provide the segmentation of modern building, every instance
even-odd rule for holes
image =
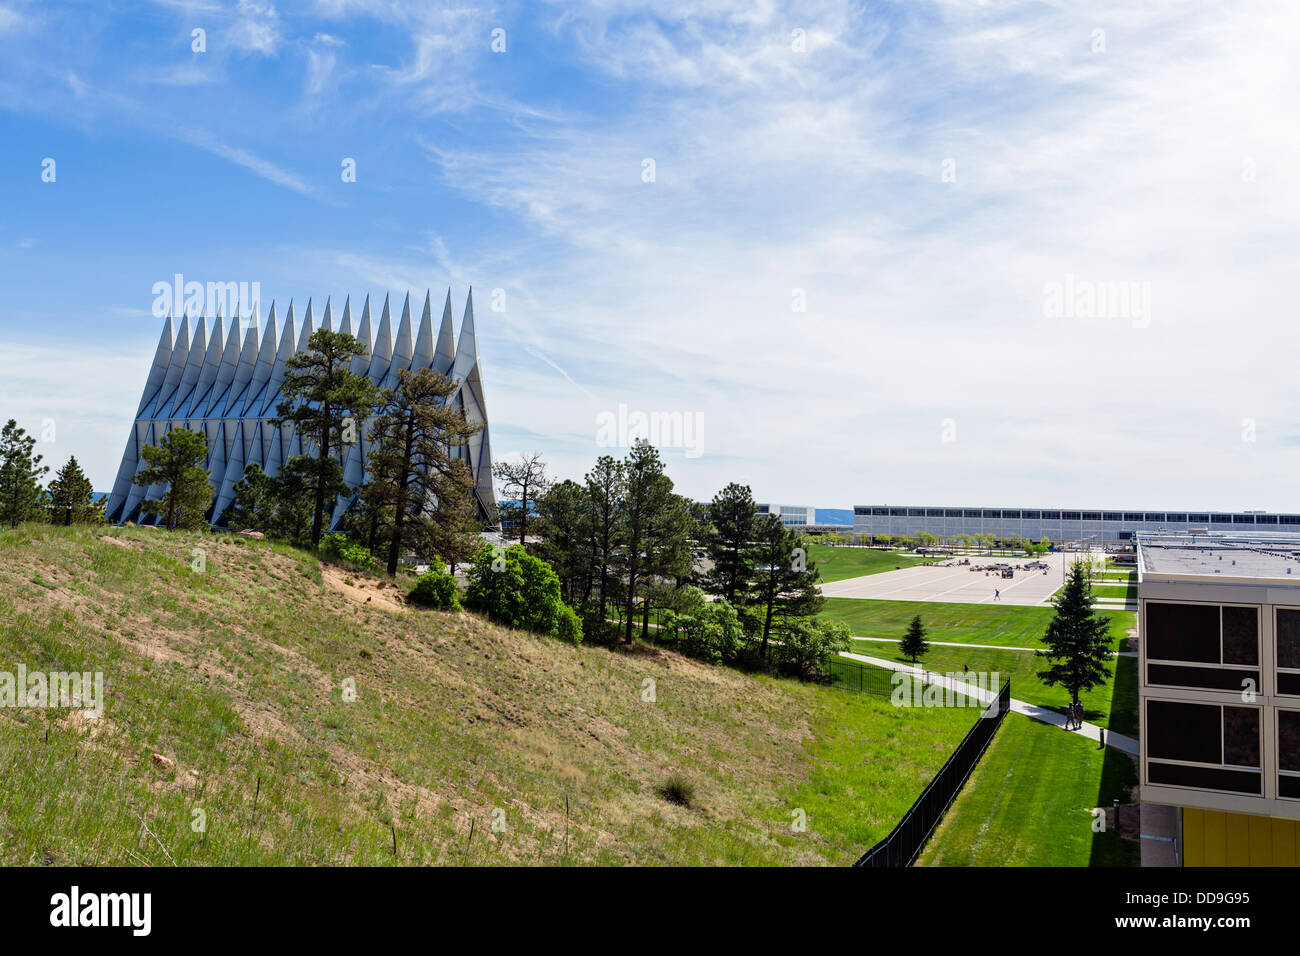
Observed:
[[[1085,545],[1132,544],[1136,533],[1207,531],[1264,532],[1300,531],[1300,514],[1253,512],[1132,511],[1109,510],[861,505],[854,507],[854,533],[883,535],[911,535],[924,531],[940,536],[992,534],[1003,539],[1017,536],[1021,539],[1079,543]]]
[[[1300,859],[1300,534],[1214,533],[1201,534],[1137,534],[1140,623],[1139,681],[1141,802],[1174,807],[1173,839],[1177,862],[1186,865],[1295,865]]]
[[[474,498],[481,518],[496,517],[489,432],[471,293],[466,302],[458,339],[455,335],[449,291],[435,339],[430,295],[426,297],[418,327],[414,324],[408,294],[395,333],[387,296],[375,330],[368,296],[356,325],[348,299],[336,327],[329,302],[318,326],[309,303],[300,324],[295,319],[292,303],[281,325],[273,303],[264,322],[235,316],[224,333],[220,316],[209,326],[206,316],[166,319],[105,513],[109,521],[157,522],[158,516],[140,514],[142,500],[157,497],[163,489],[136,486],[132,479],[144,465],[140,449],[157,444],[170,429],[185,428],[205,432],[210,450],[206,464],[214,489],[209,520],[219,526],[248,464],[257,463],[270,475],[276,475],[289,459],[303,453],[302,442],[291,425],[274,425],[287,359],[306,348],[311,334],[320,328],[353,334],[366,348],[366,353],[353,359],[352,369],[382,387],[395,387],[400,370],[434,369],[456,380],[460,386],[450,399],[480,431],[452,455],[465,459],[475,480]],[[366,423],[358,423],[356,440],[339,448],[338,457],[347,484],[355,490],[365,479],[369,444]],[[357,496],[340,497],[334,512],[335,526]]]
[[[756,507],[759,514],[773,514],[778,516],[784,525],[791,527],[813,526],[817,524],[815,507],[758,503]]]

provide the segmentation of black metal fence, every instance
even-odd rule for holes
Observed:
[[[865,853],[854,865],[858,867],[907,867],[913,863],[981,757],[1010,708],[1010,680],[999,689],[997,696],[980,715],[969,732],[890,834]]]

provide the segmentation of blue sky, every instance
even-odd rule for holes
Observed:
[[[304,4],[211,0],[119,4],[0,2],[0,416],[55,435],[41,449],[55,466],[76,453],[100,489],[111,481],[158,335],[151,288],[179,272],[193,280],[259,282],[265,307],[451,290],[457,311],[473,285],[496,458],[540,449],[559,475],[580,476],[599,453],[597,421],[618,411],[686,414],[699,423],[697,448],[665,447],[671,474],[685,493],[706,498],[729,479],[750,483],[759,499],[841,506],[864,502],[1296,509],[1297,389],[1286,362],[1300,344],[1292,293],[1297,269],[1300,11],[1287,2],[959,2],[573,2],[483,6],[331,0]],[[1048,290],[1132,290],[1135,308],[1051,311]],[[341,181],[343,159],[356,160],[357,182]],[[43,159],[55,159],[56,181],[41,181]],[[193,52],[193,30],[205,30],[206,50]]]

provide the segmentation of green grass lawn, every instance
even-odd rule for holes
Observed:
[[[929,866],[1138,866],[1140,853],[1137,841],[1122,839],[1112,825],[1105,834],[1094,833],[1092,807],[1109,808],[1114,797],[1124,802],[1137,779],[1132,759],[1112,749],[1100,750],[1095,742],[1016,714],[1009,714],[923,852],[918,865]]]
[[[840,699],[838,714],[819,723],[815,741],[806,746],[811,760],[809,777],[803,785],[786,791],[787,815],[804,809],[809,830],[799,838],[813,842],[827,861],[847,866],[891,831],[968,732],[980,713],[979,707],[895,707],[888,698],[823,687],[822,692]]]
[[[1054,613],[1051,607],[994,606],[973,604],[879,600],[848,598],[828,598],[821,616],[846,623],[855,636],[900,639],[914,615],[920,614],[929,640],[954,643],[990,644],[1018,647],[1041,647],[1041,639]],[[1128,629],[1136,626],[1134,611],[1102,610],[1102,614],[1112,620],[1111,632],[1117,643],[1126,637]]]
[[[816,565],[823,583],[915,566],[923,560],[915,555],[907,555],[897,552],[865,548],[813,544],[808,547],[808,556]]]
[[[1049,687],[1036,674],[1048,666],[1046,660],[1024,651],[971,648],[933,647],[917,664],[930,671],[943,674],[968,670],[979,672],[996,672],[1011,680],[1013,698],[1063,712],[1069,702],[1069,693],[1059,686]],[[1111,681],[1081,695],[1086,720],[1125,734],[1134,734],[1136,725],[1136,679],[1136,671],[1133,658],[1116,658],[1110,667]],[[876,642],[855,642],[852,652],[900,663],[911,663],[895,645]],[[1119,690],[1115,684],[1115,673],[1118,666],[1121,680]],[[1133,686],[1130,696],[1128,683]]]
[[[1092,584],[1092,592],[1096,597],[1136,599],[1138,595],[1138,588],[1134,585],[1123,586],[1125,585]]]

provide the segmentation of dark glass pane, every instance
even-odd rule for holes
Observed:
[[[1277,609],[1276,613],[1277,655],[1277,667],[1300,668],[1300,610]]]
[[[1250,794],[1261,794],[1262,774],[1258,771],[1231,770],[1163,764],[1151,760],[1148,764],[1148,778],[1151,783],[1219,790]]]
[[[1148,757],[1221,764],[1221,710],[1219,706],[1152,700],[1147,702]]]
[[[1278,790],[1279,796],[1293,798],[1300,798],[1300,777],[1278,776]]]
[[[1277,675],[1277,693],[1281,695],[1296,696],[1300,696],[1300,674],[1279,672]]]
[[[1259,672],[1148,663],[1148,684],[1170,686],[1239,691],[1245,689],[1243,682],[1249,679],[1253,682],[1253,687],[1259,689]]]
[[[1224,706],[1224,764],[1253,767],[1260,767],[1260,739],[1259,728],[1260,712],[1258,708]]]
[[[1278,710],[1278,725],[1279,769],[1300,772],[1300,712]]]
[[[1150,659],[1187,661],[1219,664],[1219,607],[1215,605],[1199,605],[1148,603],[1147,608],[1147,654]]]
[[[1258,614],[1256,609],[1251,607],[1226,607],[1222,608],[1223,620],[1223,663],[1255,666],[1259,664],[1258,654]]]

